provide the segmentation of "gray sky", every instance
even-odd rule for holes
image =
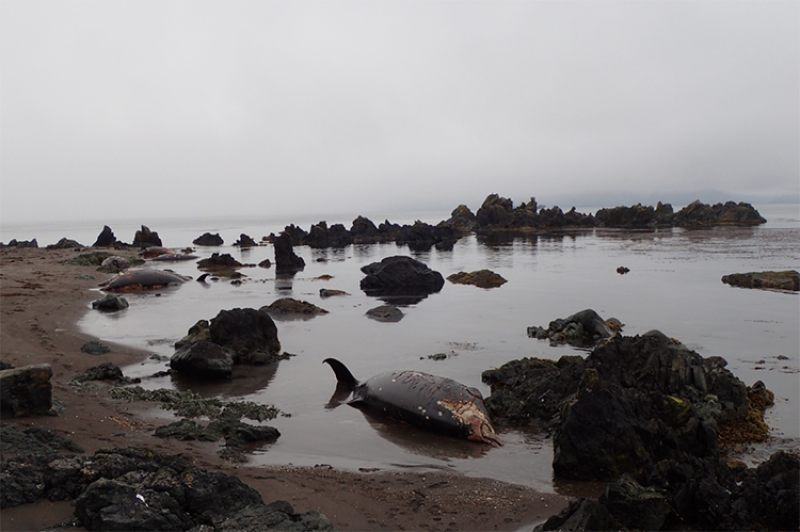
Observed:
[[[540,203],[612,206],[713,190],[751,201],[800,192],[800,1],[787,1],[364,1],[73,1],[3,0],[0,4],[0,222],[194,215],[237,215],[396,211],[400,209],[453,208],[463,202],[475,210],[488,193],[498,193],[519,202],[535,195]]]

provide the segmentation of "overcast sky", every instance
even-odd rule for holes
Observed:
[[[798,195],[800,176],[800,1],[365,1],[145,1],[3,0],[0,4],[0,155],[2,224],[39,220],[190,216],[397,211],[468,205],[475,211],[489,192],[520,202],[532,196],[549,205],[572,201],[611,207],[633,198],[676,197],[685,192],[717,190],[739,199]]]

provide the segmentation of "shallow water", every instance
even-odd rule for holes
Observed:
[[[761,379],[777,396],[768,418],[775,439],[764,449],[756,448],[750,457],[755,462],[773,448],[797,448],[800,441],[798,382],[800,363],[800,298],[794,293],[740,289],[721,284],[720,278],[727,273],[800,268],[800,218],[796,208],[759,208],[770,222],[762,227],[689,231],[674,229],[645,232],[598,230],[571,235],[532,237],[491,244],[470,236],[459,241],[452,251],[413,252],[392,244],[321,250],[299,247],[294,250],[306,260],[306,269],[290,280],[276,279],[274,269],[250,268],[242,270],[249,278],[238,287],[222,280],[204,285],[193,282],[155,294],[127,295],[131,307],[114,315],[90,311],[79,325],[86,332],[107,341],[135,345],[167,358],[174,352],[172,345],[199,319],[211,319],[222,309],[265,306],[281,296],[305,300],[329,310],[329,314],[304,321],[276,321],[283,350],[295,356],[272,367],[245,368],[229,383],[200,386],[165,377],[145,380],[145,387],[191,387],[206,394],[271,403],[290,415],[270,422],[283,433],[276,443],[264,446],[252,456],[256,464],[331,465],[347,469],[374,468],[443,469],[508,481],[569,495],[579,494],[584,486],[552,480],[552,442],[539,434],[514,431],[500,433],[506,444],[501,449],[445,438],[375,419],[349,406],[327,407],[335,388],[334,374],[321,360],[332,356],[345,362],[359,379],[392,369],[414,369],[450,377],[489,394],[480,379],[481,371],[521,357],[555,358],[580,351],[528,338],[525,329],[593,307],[604,318],[615,317],[625,323],[624,334],[635,335],[657,328],[705,356],[723,356],[732,372],[748,385]],[[441,292],[402,309],[406,316],[398,323],[379,323],[364,316],[367,310],[383,303],[359,290],[360,266],[396,254],[412,255],[446,276],[456,272],[488,268],[507,278],[508,284],[489,290],[447,283]],[[243,232],[255,238],[281,228],[294,219],[260,229],[256,220],[205,225],[195,221],[153,226],[168,246],[185,246],[205,231],[220,232],[229,245]],[[274,258],[271,246],[243,250],[227,245],[220,248],[198,248],[197,254],[229,253],[245,264]],[[150,360],[124,369],[126,375],[145,377],[165,368],[167,361]],[[199,276],[194,262],[167,265],[180,273]],[[319,288],[346,290],[351,295],[321,299]],[[631,268],[626,276],[615,273],[618,265]],[[434,224],[448,215],[420,218]],[[99,225],[85,241],[90,244],[103,226]],[[445,360],[433,361],[428,355],[446,353]],[[330,281],[317,280],[322,274],[333,275]]]

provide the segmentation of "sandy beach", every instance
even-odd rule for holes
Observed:
[[[0,251],[0,350],[3,361],[18,367],[43,363],[51,364],[53,400],[64,406],[59,416],[40,416],[2,420],[22,427],[41,426],[73,439],[89,453],[102,448],[144,446],[165,454],[175,454],[196,465],[234,475],[258,491],[266,502],[278,499],[290,502],[298,512],[315,509],[326,515],[338,530],[517,530],[545,519],[567,506],[568,498],[511,484],[441,472],[413,473],[392,470],[342,471],[323,464],[310,468],[285,466],[256,467],[228,462],[217,456],[217,443],[184,442],[152,436],[156,426],[145,414],[153,405],[112,400],[104,390],[79,390],[69,384],[75,374],[107,361],[122,367],[145,359],[150,354],[80,333],[76,323],[87,312],[92,312],[91,303],[99,294],[90,290],[109,277],[92,267],[63,264],[62,260],[76,256],[79,250],[50,250],[35,248],[5,248]],[[45,501],[3,510],[0,525],[3,530],[41,530],[61,523],[73,516],[70,502],[52,503]],[[105,355],[91,355],[81,352],[81,346],[89,340],[99,340],[113,348]]]

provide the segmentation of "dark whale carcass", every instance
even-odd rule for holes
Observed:
[[[145,269],[141,270],[130,271],[119,275],[99,286],[101,290],[115,292],[129,292],[160,288],[184,283],[191,278],[170,271]]]
[[[362,383],[358,382],[344,364],[334,358],[327,358],[322,362],[329,364],[336,375],[339,385],[348,388],[352,394],[348,404],[394,418],[435,432],[498,446],[503,446],[492,425],[481,394],[477,389],[468,387],[451,379],[416,371],[392,371],[379,374]]]

